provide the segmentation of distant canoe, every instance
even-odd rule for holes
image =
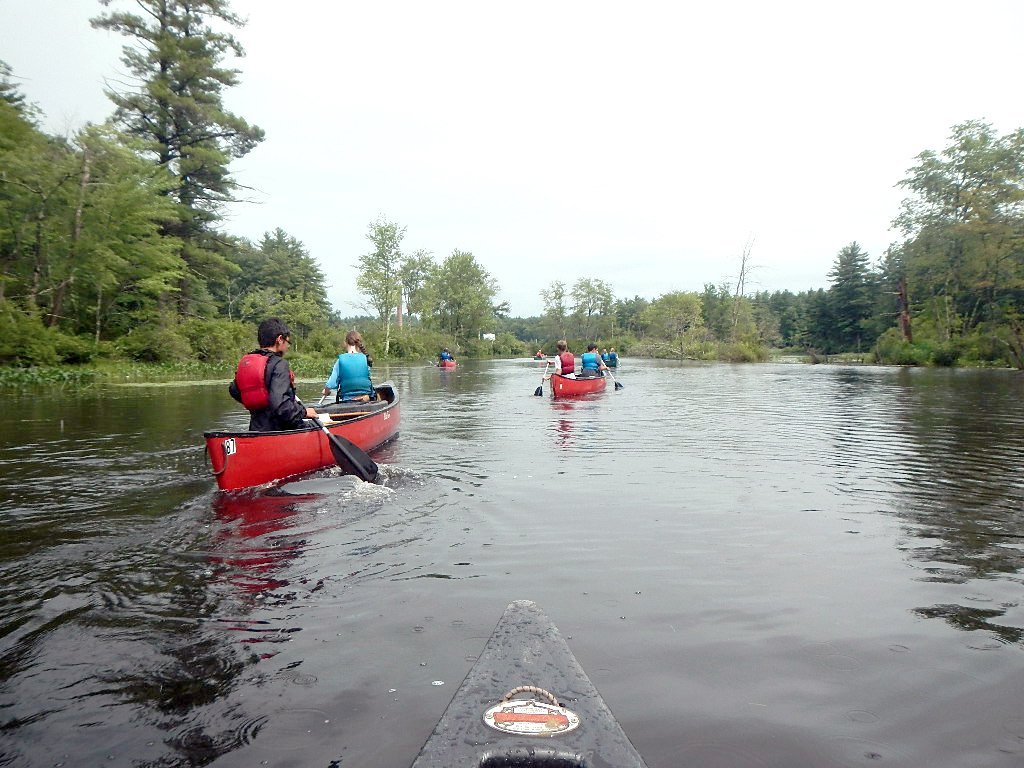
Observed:
[[[454,360],[441,360],[438,364],[438,368],[455,368],[458,363]]]
[[[551,388],[553,397],[560,398],[577,396],[604,391],[608,378],[601,376],[576,378],[559,374],[551,374]]]
[[[411,768],[479,768],[483,766],[530,768],[569,768],[584,767],[645,768],[645,764],[556,627],[534,602],[522,600],[510,603],[477,661],[473,666],[415,760]]]

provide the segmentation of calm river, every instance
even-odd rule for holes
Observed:
[[[543,368],[531,361],[468,362],[452,372],[425,366],[377,366],[374,379],[392,378],[403,398],[401,437],[376,455],[384,481],[373,486],[330,472],[283,486],[288,494],[218,495],[203,456],[202,431],[248,424],[221,382],[132,386],[8,396],[0,422],[0,766],[405,768],[412,762],[510,600],[531,598],[553,619],[650,768],[767,768],[871,766],[1020,768],[1024,755],[1024,376],[1014,372],[781,365],[672,364],[626,359],[616,375],[625,388],[569,403],[533,396]],[[315,400],[319,382],[308,381],[299,392]]]

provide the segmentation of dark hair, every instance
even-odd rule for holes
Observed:
[[[370,368],[373,364],[373,359],[367,352],[361,335],[358,331],[352,330],[347,333],[345,341],[346,345],[351,346],[356,346],[362,354],[364,354],[367,358],[367,363]]]
[[[279,335],[280,336],[290,337],[290,329],[280,318],[274,317],[265,320],[258,325],[257,337],[260,347],[269,347],[274,345]]]
[[[593,343],[589,344],[587,348],[588,352],[597,350],[597,345]]]

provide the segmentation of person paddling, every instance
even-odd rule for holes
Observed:
[[[582,355],[581,360],[581,377],[588,377],[603,376],[608,367],[601,358],[597,351],[598,348],[596,344],[592,343],[588,345],[587,352]]]
[[[296,429],[302,426],[305,418],[316,418],[317,414],[314,409],[303,406],[297,399],[294,384],[294,375],[283,355],[290,345],[290,329],[281,319],[274,317],[261,322],[257,330],[257,340],[261,347],[244,356],[239,362],[234,380],[229,384],[228,391],[232,398],[241,403],[250,411],[250,431],[264,432]]]
[[[449,361],[454,362],[455,358],[454,358],[446,346],[439,354],[439,364],[443,365],[445,363]]]
[[[563,339],[558,341],[556,345],[557,353],[553,373],[565,376],[574,376],[575,368],[575,358],[572,352],[568,350],[567,342]],[[548,374],[544,379],[549,379],[552,374]]]
[[[353,329],[345,336],[346,352],[339,355],[322,392],[325,397],[332,390],[337,390],[336,402],[364,402],[377,398],[370,376],[370,363],[361,334]]]

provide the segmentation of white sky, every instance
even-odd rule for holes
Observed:
[[[250,22],[235,33],[246,49],[241,84],[226,95],[227,108],[266,130],[267,139],[232,169],[259,204],[235,206],[224,229],[254,239],[278,226],[303,242],[326,271],[331,299],[343,316],[362,312],[353,268],[371,246],[364,236],[380,214],[407,227],[405,250],[428,249],[439,261],[456,248],[471,252],[496,279],[515,316],[541,313],[540,289],[557,279],[570,284],[582,276],[606,280],[620,299],[661,294],[734,279],[745,244],[753,242],[750,290],[823,288],[838,250],[856,239],[875,260],[897,236],[888,228],[905,194],[896,186],[921,150],[943,148],[954,123],[987,119],[1002,133],[1024,126],[1024,101],[1020,94],[1020,31],[1024,26],[1024,4],[1018,0],[889,0],[881,1],[720,0],[715,3],[527,0],[515,3],[396,0],[389,2],[234,0],[233,8]],[[0,57],[12,66],[26,96],[44,110],[46,130],[62,134],[111,114],[103,83],[124,78],[119,52],[126,39],[90,28],[88,19],[104,10],[97,0],[0,0]],[[131,0],[115,0],[114,8],[133,9]]]

